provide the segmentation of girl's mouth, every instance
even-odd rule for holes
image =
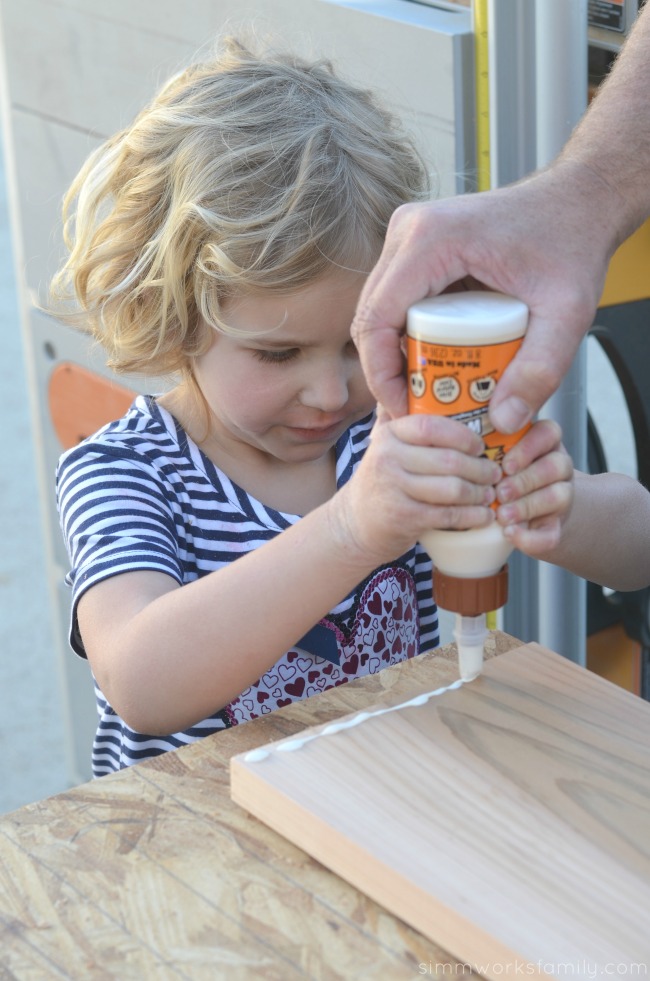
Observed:
[[[340,420],[327,426],[317,426],[304,428],[300,427],[288,427],[291,433],[301,440],[308,442],[329,441],[339,436],[345,423],[344,420]]]

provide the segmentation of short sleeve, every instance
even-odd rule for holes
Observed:
[[[181,585],[183,580],[174,515],[163,478],[150,461],[127,447],[96,444],[86,442],[63,455],[57,468],[56,488],[60,522],[70,561],[70,571],[65,581],[72,587],[72,616],[70,643],[76,653],[85,656],[76,621],[76,611],[79,600],[88,588],[112,576],[132,571],[153,570],[169,575]]]

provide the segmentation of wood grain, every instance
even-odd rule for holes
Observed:
[[[241,755],[231,761],[231,790],[233,799],[463,962],[495,980],[513,974],[588,977],[612,964],[617,972],[648,973],[650,960],[647,914],[650,902],[650,705],[533,643],[489,662],[478,681],[434,698],[425,705],[378,717],[332,736],[315,739],[296,752],[272,752],[267,760],[253,764]]]
[[[380,701],[400,701],[431,685],[445,684],[457,676],[456,649],[449,647],[294,705],[258,720],[0,817],[0,979],[121,979],[176,978],[212,981],[216,977],[288,980],[296,978],[412,981],[422,964],[454,970],[456,962],[446,951],[231,802],[228,766],[232,755],[293,734]],[[520,642],[499,632],[489,638],[489,655],[512,649]]]

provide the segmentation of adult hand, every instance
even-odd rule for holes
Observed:
[[[380,259],[369,277],[360,298],[352,330],[372,392],[394,418],[407,412],[407,395],[400,341],[409,305],[446,289],[487,288],[510,294],[525,302],[530,310],[529,326],[522,348],[502,378],[491,401],[490,414],[497,429],[511,433],[522,427],[559,385],[594,317],[610,257],[617,244],[613,215],[619,195],[598,173],[562,160],[543,172],[507,188],[422,204],[405,205],[394,212]]]
[[[399,344],[409,305],[446,289],[480,285],[512,295],[529,304],[530,324],[522,348],[497,386],[490,405],[491,421],[504,433],[518,430],[557,388],[594,316],[609,260],[615,249],[650,215],[650,99],[650,4],[645,5],[607,78],[559,157],[545,170],[517,184],[494,191],[458,197],[429,204],[404,206],[396,211],[388,229],[384,250],[362,293],[352,330],[372,392],[394,417],[406,413],[407,395]]]

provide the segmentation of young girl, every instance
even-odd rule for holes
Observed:
[[[469,527],[489,523],[501,470],[483,456],[481,440],[458,422],[417,416],[390,421],[381,413],[370,438],[374,407],[349,333],[362,282],[378,257],[391,213],[400,204],[426,195],[426,171],[409,141],[371,95],[338,79],[327,65],[274,55],[257,57],[231,40],[212,63],[193,66],[169,82],[129,128],[112,138],[87,161],[65,200],[70,257],[54,283],[56,295],[73,296],[116,370],[175,376],[175,385],[161,397],[138,397],[127,414],[63,456],[56,478],[62,526],[70,555],[73,602],[71,645],[93,668],[100,719],[94,749],[94,774],[102,775],[437,646],[438,638],[429,559],[415,541],[426,527]],[[512,496],[510,525],[528,518],[528,551],[555,545],[572,493],[572,468],[554,425],[534,426],[512,459],[520,475],[501,481],[500,494]]]

